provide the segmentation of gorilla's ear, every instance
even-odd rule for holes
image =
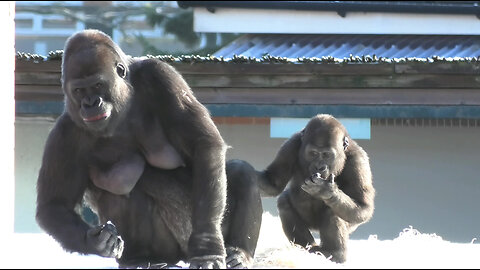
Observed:
[[[346,150],[349,145],[349,142],[348,137],[345,136],[343,140],[343,147],[344,151]]]
[[[119,63],[118,65],[117,63],[116,69],[117,73],[121,78],[125,78],[126,76],[126,68],[123,64]]]

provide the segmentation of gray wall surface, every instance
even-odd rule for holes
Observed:
[[[36,190],[36,184],[38,173],[40,167],[43,150],[48,134],[54,123],[52,119],[42,118],[27,118],[17,117],[15,121],[15,210],[14,231],[17,233],[28,233],[41,232],[35,220]]]
[[[412,127],[372,126],[371,140],[356,140],[369,153],[377,196],[374,216],[369,222],[359,227],[352,235],[351,239],[366,239],[371,235],[377,235],[380,240],[393,239],[405,228],[411,226],[423,233],[434,233],[449,241],[456,242],[469,242],[474,238],[480,238],[480,178],[478,172],[480,165],[478,154],[480,150],[480,127]],[[35,185],[46,135],[54,123],[50,120],[38,118],[33,120],[16,117],[16,165],[15,232],[40,232],[34,220],[35,198]],[[268,125],[233,125],[219,124],[219,129],[225,140],[231,147],[226,154],[228,159],[237,158],[246,160],[259,170],[264,169],[270,162],[285,139],[270,138]],[[263,198],[264,210],[277,216],[276,202],[274,198]]]

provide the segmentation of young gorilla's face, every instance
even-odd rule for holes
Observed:
[[[302,143],[299,154],[299,160],[303,171],[308,177],[318,172],[325,180],[331,173],[338,175],[343,168],[346,158],[344,149],[346,148],[345,143],[346,136],[342,130],[334,125],[320,122],[308,125],[303,132]]]

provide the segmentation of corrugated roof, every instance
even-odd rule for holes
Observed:
[[[445,57],[480,57],[480,36],[424,35],[363,35],[359,34],[343,35],[328,34],[324,35],[314,34],[248,34],[238,38],[212,55],[219,57],[230,57],[242,55],[248,57],[261,57],[267,54],[274,56],[293,58],[306,57],[326,57],[345,58],[351,55],[356,56],[374,55],[378,57],[395,58],[407,58],[411,57],[426,58],[434,56]]]

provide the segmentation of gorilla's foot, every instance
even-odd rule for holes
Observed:
[[[126,263],[119,263],[119,269],[182,269],[182,267],[178,265],[169,263],[161,262],[148,262],[134,261],[130,261]]]
[[[343,250],[326,250],[326,249],[319,246],[312,246],[307,250],[311,253],[320,254],[324,256],[326,258],[334,262],[339,263],[344,263],[346,260],[346,252]]]
[[[225,261],[223,256],[213,255],[206,255],[204,256],[200,256],[191,258],[189,261],[190,265],[189,268],[192,269],[225,269]]]

